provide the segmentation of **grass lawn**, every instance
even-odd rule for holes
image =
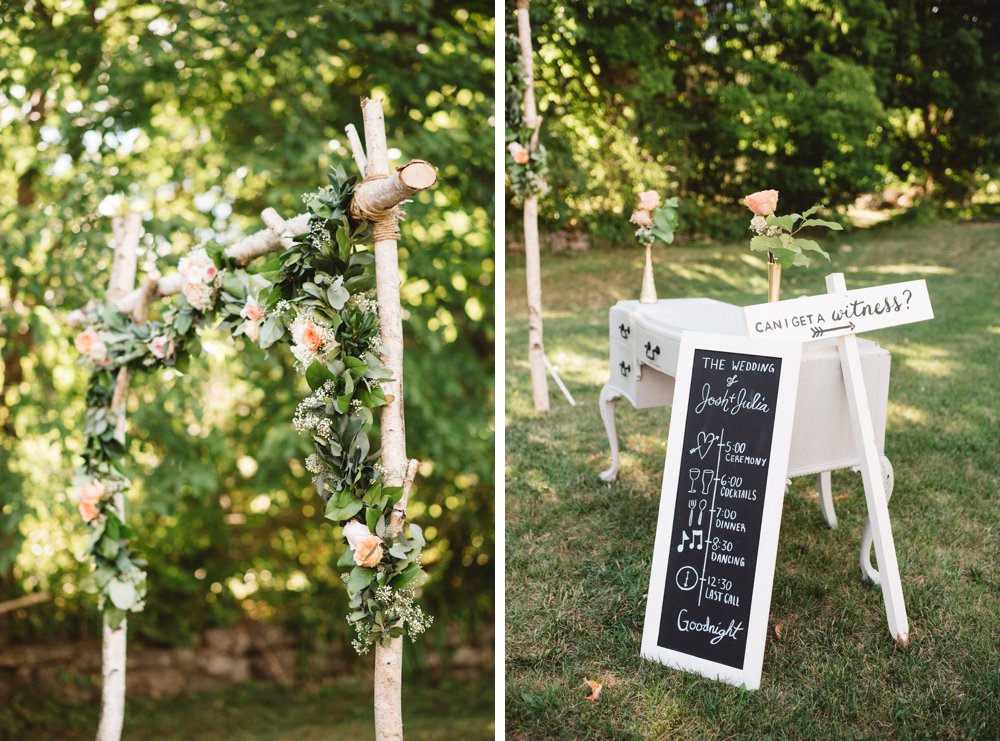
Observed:
[[[254,684],[241,685],[225,691],[198,693],[164,700],[138,699],[128,701],[123,738],[132,741],[222,741],[316,741],[332,739],[368,739],[374,737],[371,680],[343,680],[289,687]],[[417,680],[403,678],[403,728],[407,739],[450,741],[454,739],[486,740],[494,737],[494,680],[491,674],[463,682],[453,679],[417,684]],[[99,702],[92,706],[71,705],[55,696],[43,699],[20,696],[9,707],[0,709],[0,738],[37,741],[94,738],[99,718]]]
[[[796,479],[785,500],[761,689],[753,693],[639,659],[639,650],[670,410],[634,411],[625,399],[617,407],[622,456],[617,483],[605,484],[597,478],[610,459],[596,400],[608,373],[607,309],[617,300],[638,297],[642,273],[641,250],[599,250],[578,256],[543,255],[545,350],[579,402],[570,408],[550,381],[552,411],[546,416],[533,412],[528,372],[523,257],[507,260],[506,583],[506,729],[515,738],[612,739],[694,737],[886,738],[891,737],[1000,738],[1000,509],[995,498],[1000,484],[1000,223],[890,227],[838,235],[824,243],[851,288],[925,277],[937,319],[867,334],[893,354],[886,451],[895,468],[896,484],[890,510],[910,624],[910,648],[897,650],[888,632],[880,590],[861,581],[856,552],[867,513],[860,475],[842,470],[832,475],[839,529],[824,527],[813,477]],[[744,306],[766,299],[766,269],[743,243],[656,249],[655,268],[659,297],[709,297]],[[827,265],[785,271],[782,298],[823,292]],[[597,705],[585,701],[584,677],[605,685]]]

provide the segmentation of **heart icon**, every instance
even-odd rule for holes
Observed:
[[[697,436],[697,446],[691,449],[690,453],[697,453],[703,461],[704,460],[719,437],[714,433],[699,432]]]

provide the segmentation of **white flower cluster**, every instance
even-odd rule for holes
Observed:
[[[374,297],[367,293],[352,294],[347,303],[347,307],[365,313],[377,313],[377,302]]]
[[[428,615],[414,603],[412,590],[393,591],[390,586],[382,586],[375,590],[375,598],[382,608],[386,618],[385,622],[387,627],[399,625],[404,626],[411,640],[424,633],[433,622],[433,617]],[[354,622],[356,637],[352,642],[352,646],[359,655],[365,655],[373,642],[369,628],[362,621]]]
[[[773,237],[778,236],[782,233],[780,227],[768,225],[765,217],[760,215],[755,215],[751,220],[750,225],[750,229],[759,236]]]
[[[332,420],[328,417],[318,415],[313,411],[321,408],[331,401],[335,390],[334,382],[328,381],[298,403],[293,420],[293,426],[299,433],[315,435],[328,440],[332,437]]]
[[[200,311],[205,311],[211,308],[214,304],[220,279],[220,274],[214,263],[203,247],[197,247],[178,262],[178,270],[185,282],[182,292],[193,308]]]

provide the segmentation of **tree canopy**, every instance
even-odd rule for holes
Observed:
[[[648,187],[681,197],[685,230],[711,234],[742,233],[745,227],[735,203],[745,194],[770,187],[781,191],[783,204],[796,211],[818,202],[834,207],[850,203],[861,194],[882,192],[889,184],[906,184],[944,202],[967,203],[997,169],[1000,135],[992,123],[1000,113],[1000,84],[996,75],[1000,49],[992,40],[1000,23],[1000,8],[988,0],[941,3],[924,0],[734,1],[681,0],[669,3],[638,0],[571,2],[536,1],[531,4],[540,110],[545,119],[542,138],[549,150],[552,194],[541,211],[553,227],[584,229],[597,236],[621,238],[629,232],[621,216],[635,193]]]
[[[0,222],[5,247],[0,258],[0,352],[3,362],[0,459],[0,598],[44,587],[56,598],[11,626],[13,634],[76,633],[99,624],[95,609],[78,596],[83,529],[67,496],[81,438],[85,372],[78,368],[64,314],[105,291],[110,263],[110,215],[125,207],[144,214],[140,266],[165,272],[204,237],[226,242],[262,227],[258,214],[269,205],[287,218],[304,210],[298,196],[323,184],[330,164],[354,169],[342,130],[347,123],[360,124],[359,98],[384,96],[391,159],[425,158],[440,168],[440,184],[408,205],[400,248],[405,329],[408,453],[422,461],[410,511],[429,527],[424,562],[432,576],[426,602],[442,623],[482,620],[491,611],[493,572],[493,357],[492,131],[493,23],[491,4],[435,1],[337,3],[73,1],[58,3],[32,1],[0,11],[0,158]],[[134,488],[129,520],[150,566],[149,604],[132,628],[149,638],[181,643],[205,625],[231,623],[243,617],[280,619],[305,627],[318,643],[349,641],[335,563],[343,547],[321,515],[303,461],[309,445],[290,425],[300,389],[289,358],[219,336],[183,375],[170,372],[134,381],[129,416]]]

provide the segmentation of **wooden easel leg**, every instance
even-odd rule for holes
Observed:
[[[836,338],[847,392],[848,405],[860,456],[860,467],[865,490],[869,521],[879,567],[879,585],[882,591],[890,633],[897,644],[903,647],[908,645],[909,629],[888,509],[888,498],[886,494],[882,465],[868,403],[856,337],[852,334]],[[843,273],[827,275],[827,288],[830,293],[842,293],[847,291]]]
[[[619,450],[616,430],[615,409],[615,401],[620,398],[620,394],[607,384],[600,390],[599,405],[601,415],[609,441],[611,456],[611,465],[609,469],[602,471],[599,475],[602,481],[609,482],[616,480],[619,461]]]
[[[836,528],[838,523],[836,514],[834,508],[832,496],[832,479],[830,471],[824,471],[818,474],[817,479],[821,511],[825,521],[831,529]]]

